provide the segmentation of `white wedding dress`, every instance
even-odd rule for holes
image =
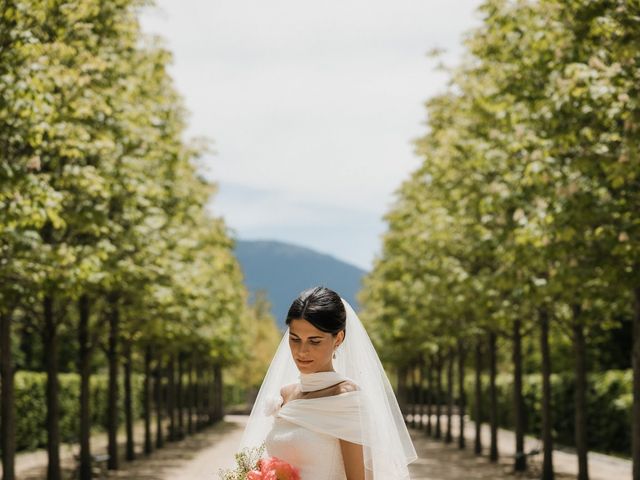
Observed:
[[[299,470],[301,480],[347,480],[339,438],[351,441],[360,440],[359,407],[360,390],[355,390],[332,396],[302,399],[293,399],[282,405],[282,397],[273,400],[268,414],[274,415],[273,425],[265,440],[266,452],[268,456],[274,456],[284,460]],[[337,383],[346,378],[335,372],[319,372],[300,376],[303,391],[312,391]]]
[[[347,314],[344,340],[336,350],[331,371],[302,374],[295,363],[289,344],[289,328],[284,334],[260,388],[237,450],[266,447],[262,455],[281,458],[300,470],[301,480],[333,480],[346,479],[340,446],[340,439],[362,445],[366,480],[410,480],[408,464],[418,458],[393,390],[381,362],[364,326],[349,303],[342,299]],[[346,379],[356,385],[357,389],[329,397],[299,398],[283,403],[281,388],[297,380],[303,392],[321,390]]]

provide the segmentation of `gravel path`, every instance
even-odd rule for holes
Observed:
[[[244,415],[226,415],[225,420],[216,425],[178,442],[167,443],[165,447],[146,457],[141,455],[133,462],[121,462],[121,470],[109,473],[109,478],[149,480],[218,480],[218,469],[233,467],[235,453],[248,417]],[[487,454],[489,435],[488,425],[482,431],[484,446],[483,455],[478,457],[472,453],[474,428],[472,422],[468,422],[466,432],[468,448],[459,451],[456,436],[451,444],[433,440],[421,430],[410,428],[410,432],[419,457],[410,467],[412,480],[491,480],[522,478],[539,478],[539,467],[541,455],[531,458],[529,471],[517,475],[512,472],[512,462],[514,439],[513,432],[499,429],[499,443],[500,459],[496,465],[488,461]],[[589,453],[590,480],[631,480],[631,462],[600,454]],[[571,451],[554,451],[554,462],[557,480],[575,479],[577,460]],[[39,480],[44,478],[44,464],[30,470],[28,475],[17,475],[20,480]],[[525,449],[529,451],[540,446],[536,440],[527,436]]]
[[[473,452],[475,433],[475,424],[467,419],[465,430],[467,448],[463,451],[459,450],[457,437],[458,425],[458,417],[454,416],[452,420],[454,436],[453,443],[446,445],[443,441],[430,439],[422,430],[410,429],[415,448],[420,458],[411,464],[412,479],[419,480],[423,479],[436,480],[461,479],[540,478],[542,454],[529,457],[529,468],[527,472],[513,473],[513,456],[515,452],[515,435],[511,430],[498,429],[498,440],[499,460],[496,465],[488,461],[490,432],[488,424],[482,424],[481,437],[483,444],[483,456],[477,457]],[[590,480],[631,480],[631,461],[597,453],[589,452],[588,459]],[[577,479],[577,458],[572,449],[554,449],[553,460],[557,480]],[[543,448],[541,442],[534,437],[525,436],[525,452]],[[441,416],[441,422],[444,436],[446,425],[446,416]],[[426,423],[426,414],[422,420]]]

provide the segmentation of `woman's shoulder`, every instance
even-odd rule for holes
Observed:
[[[346,379],[329,388],[325,389],[320,393],[316,396],[320,397],[328,397],[350,392],[359,391],[360,389],[359,385],[350,379]],[[290,399],[294,399],[300,396],[301,392],[299,383],[292,383],[281,387],[280,394],[285,403]],[[310,398],[316,397],[313,393]]]
[[[280,395],[285,399],[286,399],[295,392],[298,387],[298,384],[294,383],[286,385],[285,385],[281,387],[280,391]]]
[[[360,387],[354,381],[347,379],[337,385],[338,390],[338,394],[340,394],[355,391],[360,390]]]

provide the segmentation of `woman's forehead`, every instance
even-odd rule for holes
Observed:
[[[320,330],[306,320],[302,319],[295,319],[290,322],[289,329],[290,333],[305,337],[312,336],[326,337],[329,334]]]

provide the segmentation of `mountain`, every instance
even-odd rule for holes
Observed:
[[[349,302],[356,312],[360,309],[355,296],[360,289],[362,277],[366,274],[364,270],[333,257],[305,247],[278,241],[264,240],[245,240],[235,239],[235,254],[243,271],[245,283],[250,293],[250,301],[253,302],[254,292],[259,289],[265,290],[272,305],[272,312],[280,328],[284,331],[286,315],[293,300],[304,290],[311,287],[322,285],[335,291]]]

